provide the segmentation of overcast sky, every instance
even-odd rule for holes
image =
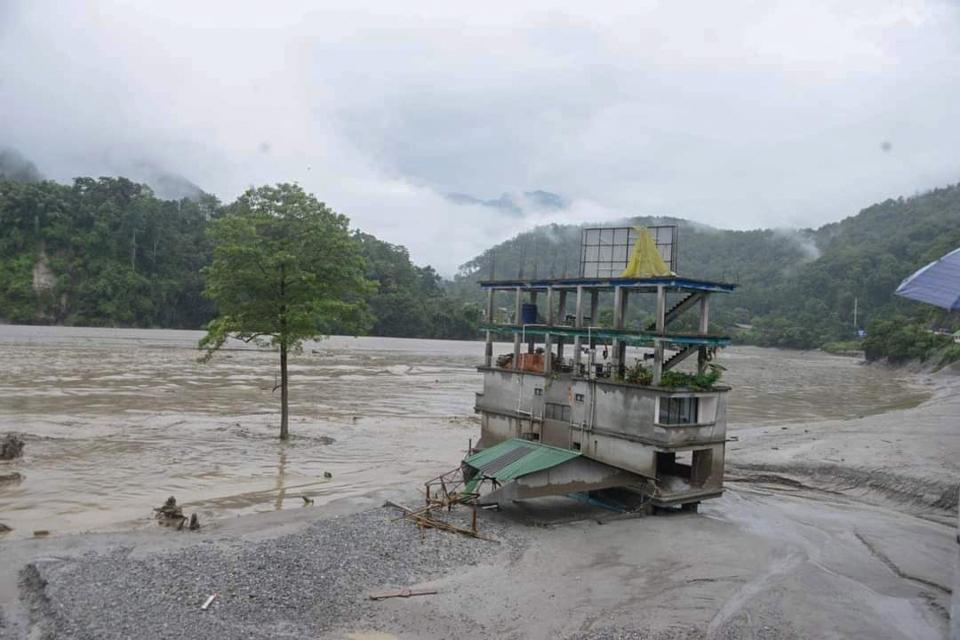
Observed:
[[[64,181],[78,175],[143,175],[151,168],[179,174],[228,202],[250,185],[295,180],[368,232],[408,247],[416,262],[432,264],[447,275],[484,248],[534,224],[607,220],[638,214],[679,216],[725,228],[816,226],[845,217],[873,202],[960,181],[960,3],[868,0],[717,2],[376,2],[57,2],[0,0],[0,147],[15,147],[49,177]],[[521,194],[540,190],[560,195],[566,205],[557,211]],[[514,207],[486,206],[448,197],[451,192],[489,201],[511,193]]]

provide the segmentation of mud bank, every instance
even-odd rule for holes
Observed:
[[[960,476],[956,454],[960,449],[960,380],[953,378],[933,379],[934,397],[917,407],[863,418],[734,429],[728,457],[731,484],[723,497],[704,504],[700,513],[617,520],[584,506],[575,507],[581,519],[569,523],[569,504],[552,501],[522,504],[500,513],[484,512],[480,527],[503,542],[498,544],[421,531],[379,509],[358,511],[356,504],[337,500],[321,507],[246,516],[217,523],[197,535],[150,531],[11,541],[0,545],[1,637],[111,638],[135,629],[137,637],[278,638],[652,638],[851,638],[930,639],[947,637],[955,549],[956,501],[949,502]],[[437,595],[370,602],[368,590],[404,586],[430,587]],[[220,594],[208,611],[199,606],[213,592]]]
[[[733,483],[769,480],[772,484],[798,485],[847,496],[878,505],[891,505],[907,513],[936,519],[947,524],[956,524],[960,464],[960,374],[945,372],[921,377],[934,395],[920,406],[866,417],[759,427],[730,428],[730,435],[737,440],[728,444],[727,475]]]

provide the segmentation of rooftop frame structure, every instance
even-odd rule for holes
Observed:
[[[698,354],[698,370],[703,373],[709,358],[710,350],[729,345],[729,337],[709,333],[709,312],[710,296],[715,293],[728,293],[736,290],[734,284],[672,276],[645,278],[578,278],[482,281],[479,286],[487,290],[485,367],[492,367],[493,340],[496,335],[514,335],[513,369],[521,368],[521,350],[523,342],[527,343],[532,354],[534,341],[527,336],[542,338],[547,361],[543,369],[547,372],[553,371],[553,345],[557,346],[557,359],[562,360],[565,343],[570,339],[573,344],[574,374],[582,373],[582,347],[586,343],[591,351],[591,361],[597,342],[613,346],[613,369],[619,376],[623,376],[625,364],[625,349],[628,345],[653,347],[653,385],[659,385],[664,371],[671,369],[694,354]],[[626,320],[631,297],[639,294],[656,294],[655,320],[643,329],[626,328]],[[496,324],[495,294],[503,291],[513,297],[513,322]],[[694,333],[670,332],[669,326],[694,307],[699,309],[698,331]],[[597,324],[601,292],[613,292],[613,327],[602,327]],[[534,322],[521,322],[525,296],[538,310],[541,294],[545,296],[546,314]],[[673,292],[684,294],[683,298],[667,309],[667,294]],[[667,358],[667,350],[677,351]]]

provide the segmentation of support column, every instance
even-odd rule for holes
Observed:
[[[663,369],[664,351],[663,343],[657,337],[654,348],[654,363],[652,380],[652,384],[655,386],[661,385]]]
[[[552,372],[553,359],[551,333],[546,333],[544,337],[544,373],[548,375]]]
[[[623,325],[622,310],[623,312],[623,303],[624,289],[620,286],[616,286],[614,289],[614,298],[613,329],[621,329]]]
[[[656,311],[656,333],[659,335],[663,335],[665,327],[666,301],[666,290],[664,286],[658,284],[657,288]]]
[[[613,329],[621,329],[623,325],[622,310],[623,312],[623,299],[624,291],[622,286],[617,286],[614,288],[613,317]],[[612,341],[611,352],[611,369],[614,375],[619,375],[621,369],[622,363],[620,359],[620,340],[616,338]]]
[[[551,335],[548,330],[544,337],[544,373],[549,375],[553,368],[553,363],[552,342]],[[546,303],[547,307],[546,320],[547,325],[551,327],[555,325],[554,290],[552,286],[548,286],[546,296]]]
[[[534,337],[527,338],[527,352],[531,354],[534,353],[536,341]],[[534,289],[530,291],[530,304],[537,305],[538,294],[537,290]],[[539,308],[537,314],[539,317]],[[534,322],[536,323],[536,317]]]
[[[598,326],[599,322],[598,312],[599,314],[599,291],[594,290],[590,292],[590,311],[591,325]]]
[[[485,331],[485,351],[484,362],[486,367],[492,366],[493,362],[493,334],[491,330]],[[495,290],[492,288],[488,290],[487,300],[486,319],[488,325],[493,325],[495,321],[494,314],[494,294]]]
[[[620,319],[618,329],[623,329],[626,325],[629,301],[629,289],[622,287],[620,303]],[[626,342],[618,339],[617,346],[617,359],[618,365],[617,372],[621,378],[625,375],[626,361]]]
[[[583,313],[584,293],[582,285],[578,285],[576,291],[576,297],[575,318],[574,327],[578,329],[582,328],[583,324]],[[581,338],[579,335],[574,337],[574,369],[575,375],[579,375],[581,360]]]
[[[709,293],[704,293],[700,301],[699,335],[704,336],[708,334],[709,324]],[[707,366],[707,346],[700,346],[698,354],[698,373],[705,373]]]
[[[661,337],[664,333],[665,327],[666,301],[666,290],[664,286],[658,284],[657,289],[656,316],[656,334]],[[655,343],[654,350],[654,367],[652,385],[659,385],[662,379],[664,355],[664,346],[662,341],[658,338]]]
[[[557,316],[557,324],[565,324],[566,320],[566,309],[567,293],[566,289],[561,289],[559,292],[559,302]],[[558,336],[557,341],[557,360],[562,362],[564,353],[564,342],[565,340],[563,336]]]
[[[515,306],[514,325],[522,325],[522,319],[521,315],[522,309],[522,289],[517,286],[515,296]],[[520,368],[521,334],[517,331],[514,335],[513,368],[516,370]]]

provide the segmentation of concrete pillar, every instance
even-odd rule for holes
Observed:
[[[629,289],[624,287],[621,292],[620,301],[619,324],[616,328],[621,330],[626,326],[629,302]],[[622,378],[625,374],[626,360],[626,343],[618,340],[615,346],[616,354],[616,360],[618,364],[617,372]]]
[[[657,288],[656,313],[656,333],[659,335],[663,335],[665,328],[666,302],[666,288],[662,285],[658,285]]]
[[[662,285],[657,285],[657,291],[656,314],[656,332],[658,336],[663,336],[665,329],[666,299],[666,288]],[[663,370],[664,350],[663,342],[658,339],[655,343],[654,352],[654,367],[652,385],[658,385],[661,383]]]
[[[544,373],[549,375],[551,373],[553,364],[552,342],[550,333],[546,333],[544,337]]]
[[[575,321],[574,326],[577,328],[582,328],[583,322],[583,297],[584,290],[582,285],[578,285],[576,291]],[[581,362],[581,336],[575,336],[574,341],[574,368],[575,374],[579,374]]]
[[[517,286],[515,296],[515,311],[514,324],[518,325],[522,324],[522,319],[521,315],[522,307],[522,289]],[[514,337],[513,364],[513,369],[519,369],[520,365],[521,337],[520,332],[515,332]]]
[[[485,348],[484,365],[488,367],[492,366],[493,362],[493,332],[488,329],[485,333]],[[489,325],[494,324],[494,289],[490,288],[487,293],[487,299],[486,320]]]
[[[561,325],[565,324],[566,318],[566,311],[567,293],[566,289],[560,289],[558,292],[559,301],[556,319],[556,324]],[[564,354],[564,342],[565,340],[563,336],[558,336],[556,340],[557,344],[557,359],[562,362]]]
[[[700,335],[707,335],[709,328],[709,293],[704,293],[700,301],[700,307],[699,330]]]
[[[621,329],[623,325],[623,320],[622,316],[623,306],[622,302],[624,293],[624,289],[620,286],[614,287],[613,316],[613,329]],[[614,375],[618,375],[621,367],[620,354],[620,339],[613,339],[611,349],[611,365]]]
[[[709,328],[709,293],[704,293],[700,301],[699,335],[707,335]],[[698,353],[698,373],[705,373],[707,366],[707,347],[701,346]]]
[[[554,291],[553,287],[548,287],[547,291],[546,300],[547,309],[546,320],[547,325],[552,326],[556,324],[556,315],[554,307]]]
[[[527,340],[527,352],[533,354],[535,349],[535,343],[536,341],[534,337],[529,337]],[[538,297],[538,293],[536,289],[531,289],[529,295],[530,303],[537,306]],[[537,314],[539,317],[539,308]],[[536,318],[535,321],[536,324]]]
[[[599,319],[598,315],[599,313],[599,291],[594,290],[590,292],[590,313],[591,323],[593,326],[597,326]]]
[[[654,348],[654,363],[652,380],[652,384],[656,386],[660,385],[662,378],[664,354],[664,347],[662,342],[657,338]]]
[[[613,325],[613,329],[621,329],[623,324],[622,314],[623,308],[622,299],[623,301],[624,289],[620,286],[616,286],[614,289],[614,294]]]

